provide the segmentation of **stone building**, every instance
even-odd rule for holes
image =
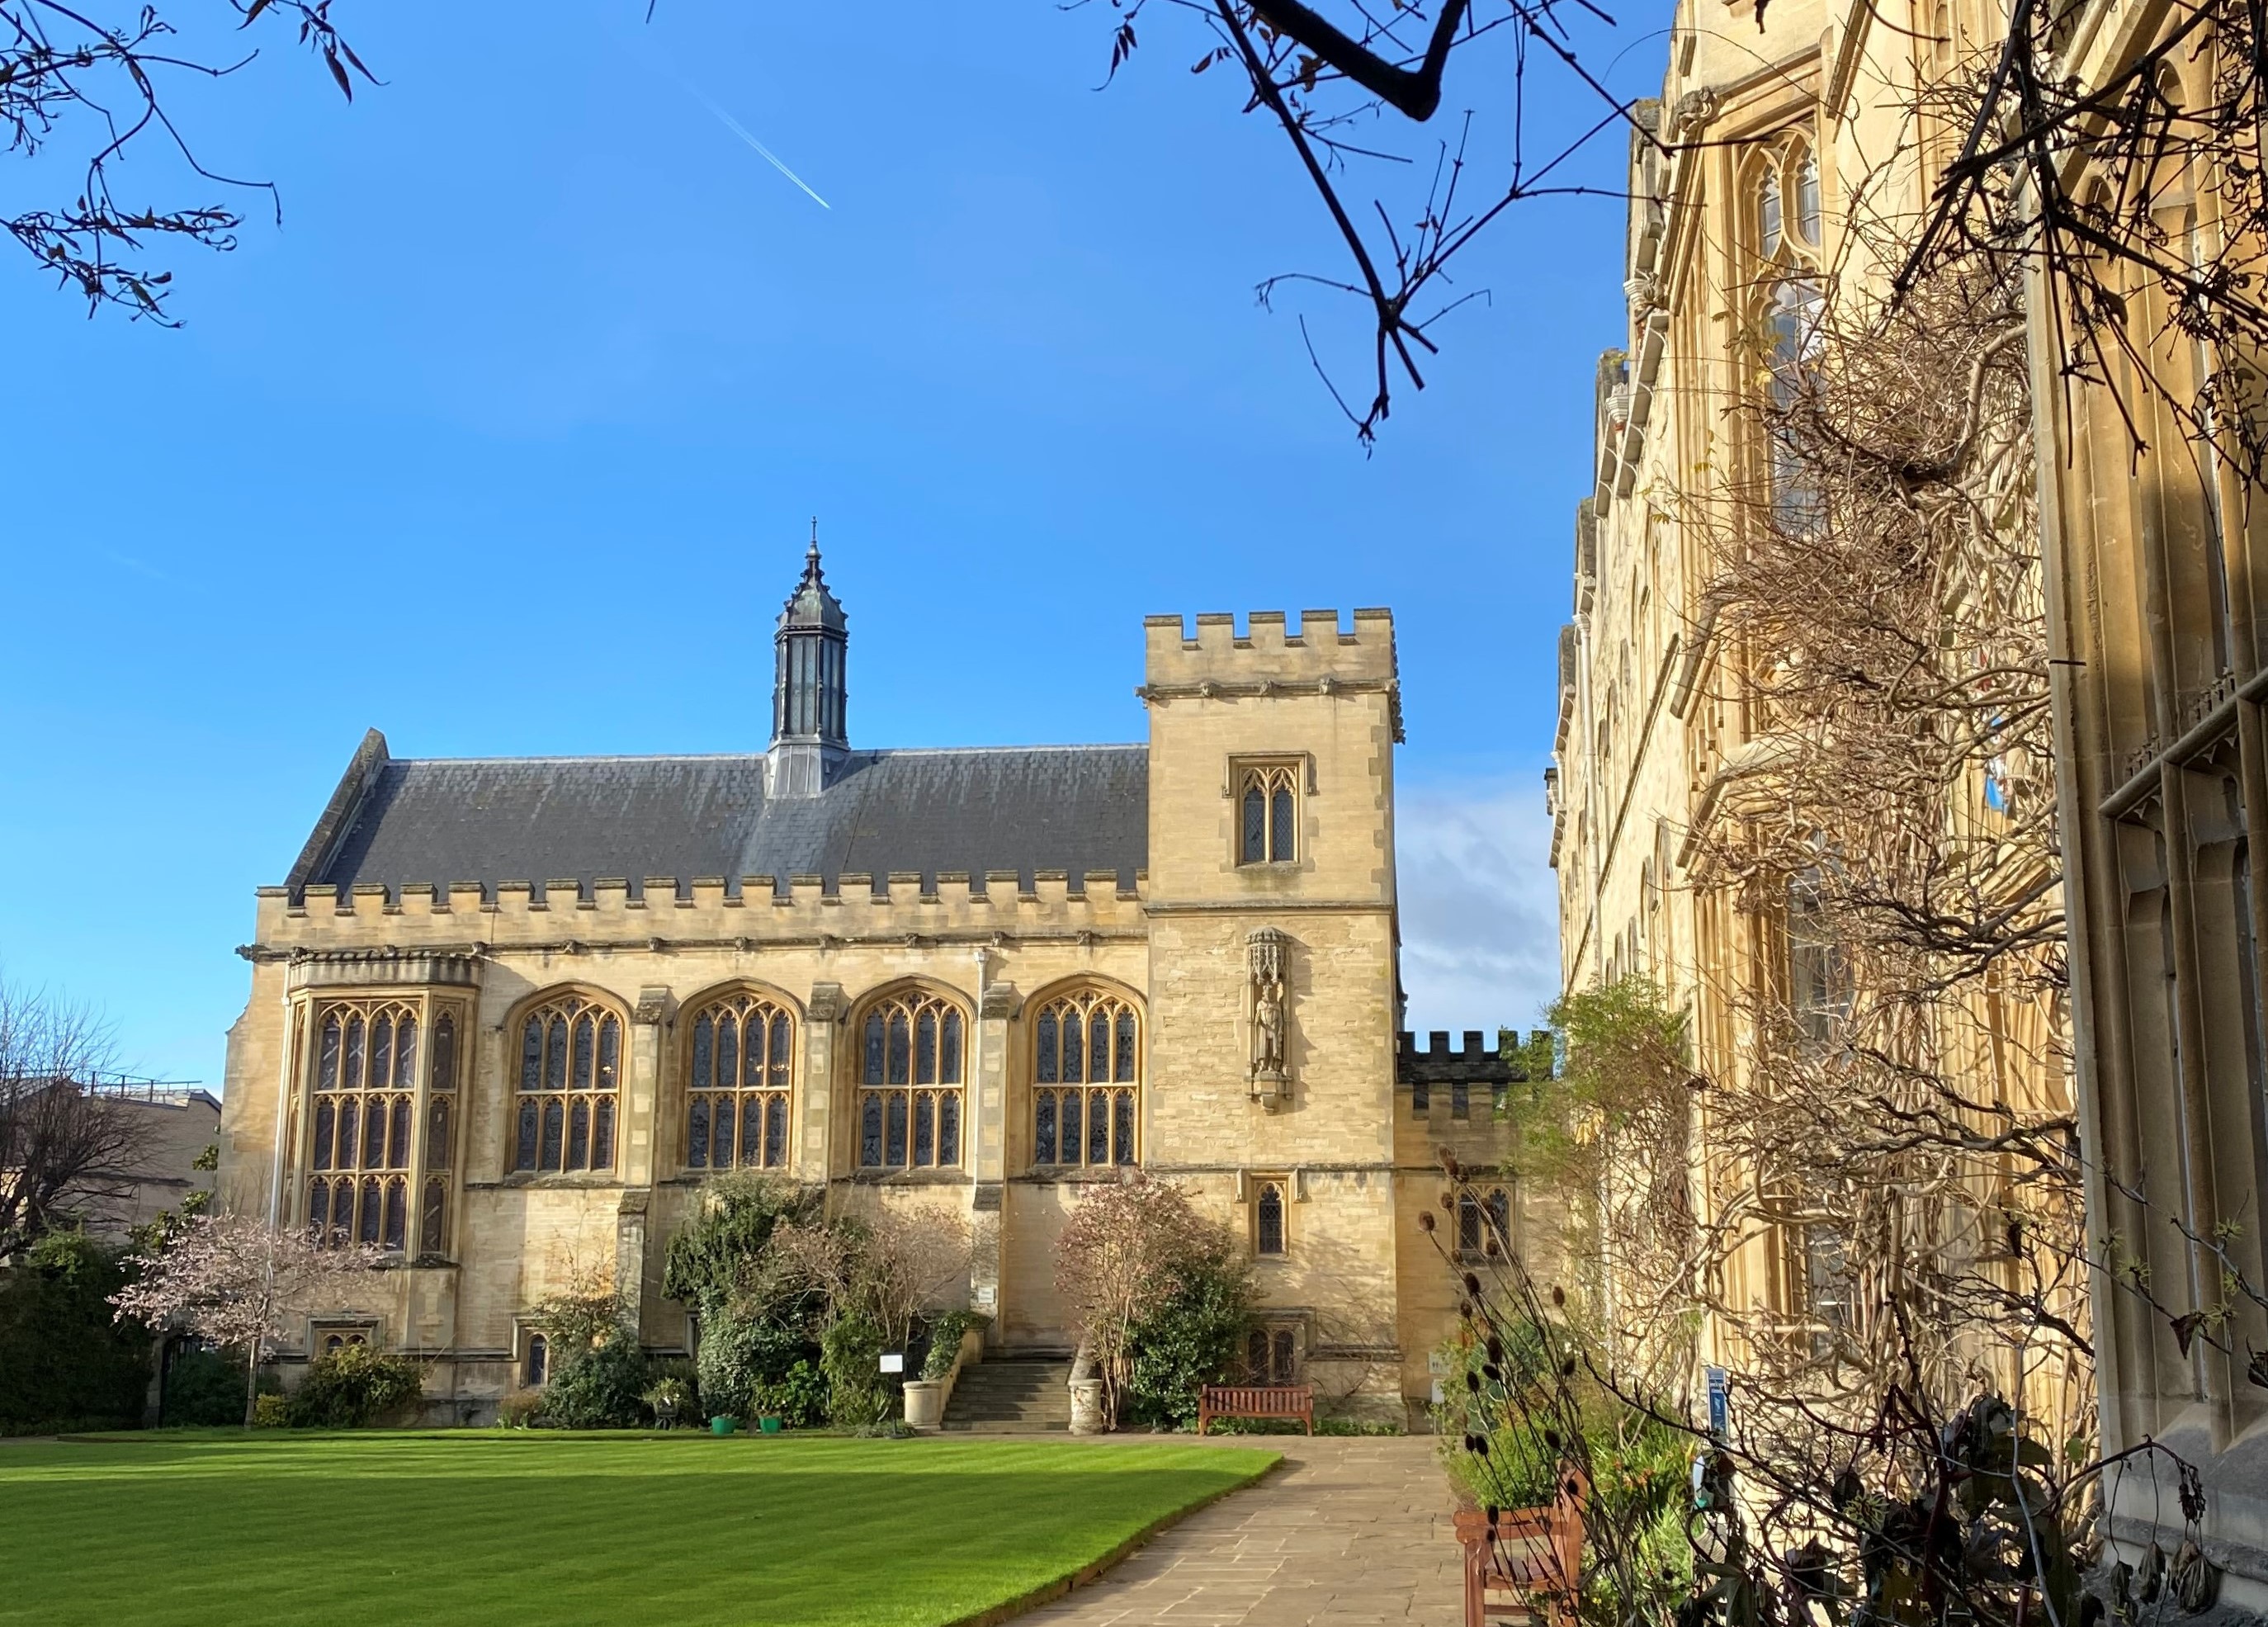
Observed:
[[[1270,1368],[1314,1380],[1325,1400],[1394,1415],[1430,1393],[1428,1358],[1454,1308],[1447,1269],[1415,1221],[1445,1198],[1441,1145],[1484,1171],[1504,1163],[1494,1115],[1427,1103],[1428,1053],[1410,1049],[1399,1070],[1393,750],[1402,733],[1393,625],[1388,611],[1261,613],[1146,622],[1147,744],[935,750],[854,750],[847,718],[848,627],[814,548],[778,624],[770,749],[719,756],[443,761],[396,758],[372,731],[282,883],[259,891],[250,1002],[231,1034],[221,1174],[229,1206],[382,1247],[395,1261],[350,1305],[311,1307],[305,1351],[358,1336],[427,1359],[429,1400],[469,1417],[529,1373],[532,1307],[576,1270],[610,1262],[649,1349],[682,1351],[696,1332],[659,1288],[665,1244],[713,1171],[761,1167],[823,1189],[835,1210],[932,1212],[976,1240],[967,1292],[996,1353],[1061,1352],[1071,1340],[1053,1279],[1053,1240],[1086,1185],[1136,1168],[1186,1183],[1247,1242],[1259,1278]]]
[[[2179,320],[2168,287],[2141,264],[2110,264],[2106,275],[2129,306],[2132,348],[2092,368],[2065,367],[2053,347],[2071,331],[2060,290],[2034,278],[2031,337],[2053,647],[2059,813],[2066,860],[2080,1123],[2088,1149],[2103,1451],[2161,1443],[2201,1471],[2203,1513],[2191,1520],[2170,1474],[2140,1471],[2110,1477],[2110,1535],[2132,1564],[2197,1543],[2219,1574],[2222,1603],[2268,1614],[2268,1079],[2261,955],[2268,909],[2250,871],[2254,838],[2268,836],[2268,768],[2264,768],[2264,512],[2233,458],[2202,433],[2220,401],[2257,402],[2258,357],[2228,357]],[[2222,268],[2259,282],[2258,244],[2228,219],[2262,184],[2240,155],[2198,149],[2214,104],[2242,79],[2251,49],[2219,33],[2211,7],[2126,8],[2089,0],[2058,17],[2064,72],[2083,91],[2150,69],[2161,107],[2200,113],[2150,164],[2075,158],[2070,192],[2144,199],[2163,256],[2218,279]]]
[[[1852,1244],[1778,1189],[1765,1194],[1725,1149],[1768,1064],[1786,1075],[1843,1042],[1852,1000],[1841,950],[1808,925],[1808,873],[1727,865],[1744,846],[1786,845],[1803,818],[1790,772],[1821,738],[1793,732],[1773,694],[1782,653],[1727,629],[1727,572],[1744,563],[1761,525],[1782,523],[1790,478],[1760,409],[1798,386],[1828,290],[1880,286],[1883,248],[1918,220],[1946,133],[1916,113],[1920,91],[1992,33],[1994,9],[1966,0],[1881,8],[1833,0],[1682,0],[1675,11],[1661,97],[1634,107],[1624,268],[1627,331],[1602,358],[1594,382],[1594,467],[1573,524],[1572,616],[1560,634],[1554,766],[1546,773],[1565,989],[1572,993],[1643,977],[1685,1017],[1696,1072],[1712,1086],[1692,1108],[1690,1185],[1696,1222],[1740,1237],[1710,1264],[1697,1360],[1740,1372],[1768,1356],[1783,1371],[1833,1345],[1852,1317]],[[1975,1102],[2013,1102],[2031,1112],[2067,1111],[2063,1011],[2051,995],[2028,990],[1977,1007],[1947,1043],[1947,1074]],[[1982,776],[1949,790],[1945,828],[1991,838],[2004,789]],[[2018,898],[2053,900],[2053,872],[2001,880]]]

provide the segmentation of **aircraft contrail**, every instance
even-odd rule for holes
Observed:
[[[751,133],[724,109],[690,84],[686,82],[685,88],[731,130],[820,206],[831,211],[831,205]]]

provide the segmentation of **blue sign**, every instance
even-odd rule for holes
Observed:
[[[1728,1432],[1730,1375],[1726,1368],[1710,1366],[1705,1371],[1710,1433],[1721,1443]]]

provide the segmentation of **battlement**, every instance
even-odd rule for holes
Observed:
[[[490,889],[473,882],[446,887],[307,885],[297,903],[289,887],[262,887],[258,895],[256,942],[246,947],[250,959],[285,957],[294,951],[371,947],[476,953],[485,948],[665,953],[673,948],[787,943],[990,941],[997,936],[1072,939],[1144,934],[1143,873],[1017,872],[815,875],[644,879],[506,880]]]
[[[1197,615],[1193,637],[1181,615],[1145,617],[1145,693],[1165,696],[1199,692],[1207,682],[1226,688],[1268,683],[1306,688],[1329,684],[1353,688],[1391,688],[1396,673],[1392,614],[1385,608],[1358,608],[1352,612],[1351,631],[1340,631],[1339,612],[1329,608],[1301,611],[1298,632],[1292,631],[1285,611],[1253,611],[1248,616],[1245,634],[1239,636],[1233,615],[1213,612]]]
[[[1502,1043],[1491,1043],[1484,1031],[1463,1030],[1462,1049],[1451,1050],[1449,1031],[1429,1031],[1427,1049],[1418,1050],[1416,1034],[1404,1030],[1398,1034],[1396,1055],[1396,1083],[1404,1086],[1420,1085],[1522,1082],[1527,1078],[1524,1064],[1504,1054]],[[1517,1034],[1507,1029],[1505,1034],[1516,1042]]]

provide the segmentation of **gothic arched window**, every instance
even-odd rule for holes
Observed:
[[[617,1094],[620,1081],[622,1024],[620,1016],[578,994],[552,998],[527,1012],[518,1027],[519,1066],[513,1108],[514,1169],[541,1173],[611,1169],[614,1165]]]
[[[1255,1253],[1264,1257],[1279,1257],[1287,1254],[1286,1213],[1284,1184],[1271,1179],[1260,1183],[1255,1202],[1254,1215]]]
[[[308,1152],[307,1219],[310,1234],[330,1247],[358,1242],[400,1251],[407,1246],[407,1197],[421,1035],[418,1005],[408,1001],[382,999],[332,1003],[320,1007],[317,1019],[311,1138]]]
[[[910,991],[880,999],[868,1010],[862,1023],[859,1102],[859,1166],[865,1168],[947,1167],[961,1162],[963,1114],[963,1049],[967,1020],[959,1005],[924,991]]]
[[[794,1043],[794,1018],[778,1004],[749,992],[727,996],[703,1008],[691,1027],[685,1160],[691,1168],[778,1167],[786,1164]]]
[[[1238,775],[1239,841],[1237,859],[1240,865],[1293,863],[1297,857],[1297,775],[1289,765],[1275,764],[1247,766]]]
[[[1035,1026],[1034,1109],[1034,1162],[1042,1165],[1130,1166],[1136,1163],[1141,1066],[1140,1020],[1131,1002],[1098,990],[1083,990],[1055,998],[1042,1007]]]

